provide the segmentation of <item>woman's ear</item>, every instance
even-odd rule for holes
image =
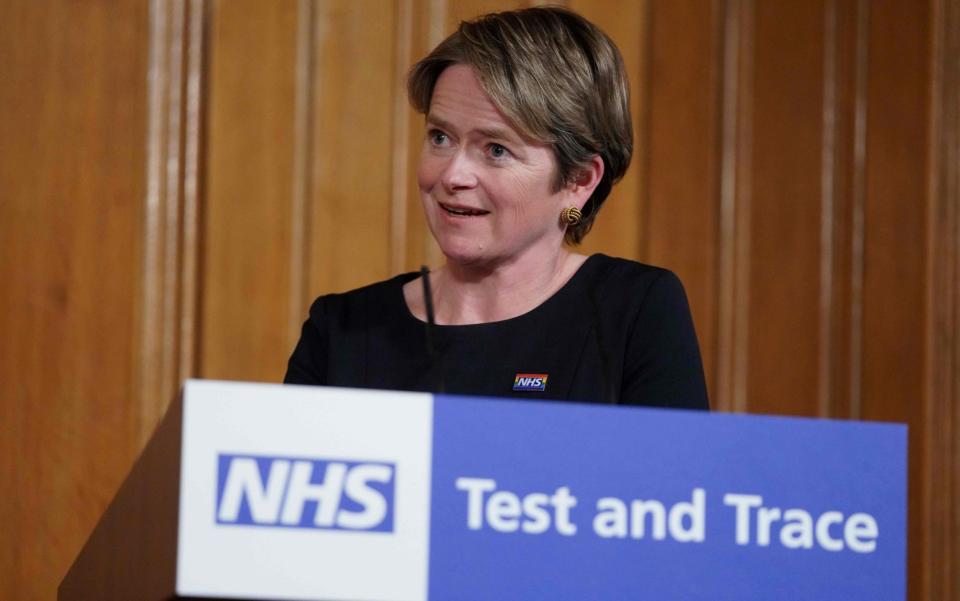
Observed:
[[[577,169],[574,178],[570,185],[570,191],[577,207],[582,209],[603,177],[604,171],[604,164],[602,158],[598,155],[593,155],[587,164]]]

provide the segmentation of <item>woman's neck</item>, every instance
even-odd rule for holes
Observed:
[[[546,260],[530,261],[518,261],[493,267],[457,264],[449,262],[431,275],[436,321],[440,325],[460,325],[500,321],[521,315],[540,305],[564,285],[587,258],[562,249]],[[414,305],[420,310],[423,305],[421,297]]]

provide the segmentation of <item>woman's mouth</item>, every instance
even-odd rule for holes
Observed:
[[[489,214],[489,211],[460,206],[455,206],[439,203],[440,207],[450,215],[465,217],[480,216]]]

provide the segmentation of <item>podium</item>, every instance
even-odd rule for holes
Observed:
[[[279,599],[379,600],[408,599],[844,599],[905,599],[906,535],[906,429],[903,425],[726,414],[316,387],[188,381],[62,582],[58,599]]]

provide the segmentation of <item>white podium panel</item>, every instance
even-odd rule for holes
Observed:
[[[176,591],[181,596],[282,599],[406,600],[427,598],[432,395],[327,388],[322,402],[318,402],[316,388],[191,381],[184,388],[179,532]]]

